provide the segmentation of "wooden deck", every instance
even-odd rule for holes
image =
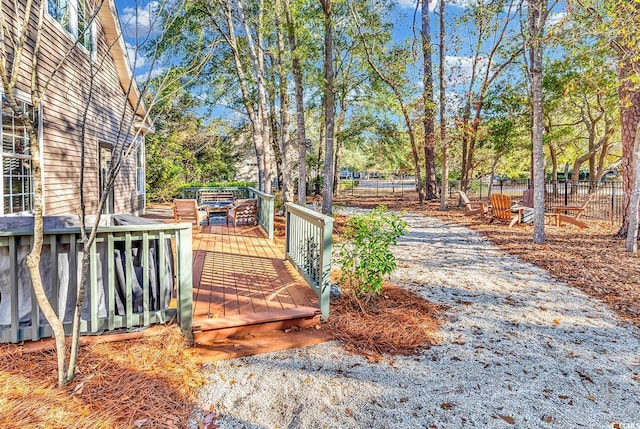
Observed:
[[[281,320],[289,313],[297,317],[310,311],[315,315],[319,310],[317,297],[285,260],[282,247],[267,239],[262,229],[258,226],[228,226],[222,221],[215,219],[208,225],[203,225],[201,231],[195,234],[193,243],[194,257],[193,267],[194,301],[194,331],[199,327],[218,328],[265,321],[270,319]]]

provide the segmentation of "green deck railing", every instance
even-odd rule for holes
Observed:
[[[144,327],[169,321],[175,317],[185,336],[192,337],[192,229],[190,224],[146,225],[99,227],[96,240],[90,249],[89,268],[81,326],[81,334],[97,334],[122,328]],[[32,230],[0,232],[0,278],[2,293],[0,300],[0,342],[16,343],[26,340],[35,340],[52,336],[51,328],[41,314],[34,296],[24,260],[32,245]],[[80,276],[80,267],[83,250],[79,227],[45,230],[41,270],[48,298],[58,316],[63,320],[66,332],[70,335],[72,315]],[[168,308],[172,298],[176,298],[176,308]]]
[[[299,271],[319,299],[322,316],[325,320],[329,317],[331,257],[332,245],[333,218],[291,203],[286,203],[286,228],[285,251],[286,257]]]
[[[201,195],[203,191],[225,192],[233,192],[235,198],[240,199],[255,198],[258,202],[258,211],[257,222],[267,234],[269,239],[273,241],[274,231],[274,196],[260,191],[251,187],[191,187],[182,189],[182,198],[191,199],[195,199],[201,202]]]

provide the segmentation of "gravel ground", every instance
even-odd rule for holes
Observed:
[[[211,364],[204,367],[207,383],[200,393],[199,401],[205,408],[211,403],[218,412],[216,422],[223,428],[454,428],[459,427],[640,428],[640,331],[622,322],[600,302],[551,278],[546,272],[499,250],[467,228],[420,215],[406,215],[410,230],[395,249],[399,267],[391,280],[395,284],[409,288],[432,302],[446,306],[441,343],[415,357],[386,357],[377,363],[345,351],[336,342]]]

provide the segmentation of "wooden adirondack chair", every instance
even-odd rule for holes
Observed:
[[[490,200],[492,208],[492,220],[507,221],[509,222],[509,228],[520,222],[524,207],[516,207],[512,208],[511,198],[509,196],[502,194],[490,194]]]
[[[554,212],[558,215],[559,219],[559,223],[560,225],[563,221],[572,224],[581,228],[588,228],[587,224],[580,220],[580,218],[595,194],[595,192],[588,195],[588,196],[581,206],[554,206]],[[574,215],[569,215],[569,212],[576,214]]]
[[[529,208],[534,208],[534,189],[526,189],[523,193],[522,205]],[[560,226],[560,215],[554,212],[550,213],[545,212],[544,214],[545,218],[549,220],[555,226]]]
[[[237,200],[234,207],[228,210],[227,214],[226,221],[232,220],[234,228],[237,224],[237,222],[245,222],[252,225],[256,225],[257,221],[257,212],[258,208],[256,199],[247,199],[245,200]]]
[[[195,199],[175,199],[173,202],[173,206],[174,220],[177,222],[189,222],[199,227],[201,222],[206,219],[208,215],[206,211],[199,210]]]
[[[467,216],[478,215],[483,216],[488,213],[488,203],[485,201],[477,201],[471,202],[465,192],[461,191],[458,191],[462,200],[465,205],[467,210],[465,213]]]

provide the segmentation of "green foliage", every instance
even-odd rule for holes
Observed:
[[[155,132],[148,134],[145,139],[146,159],[146,177],[149,200],[168,201],[178,196],[185,183],[204,183],[231,180],[235,174],[235,166],[239,156],[234,143],[232,132],[216,121],[207,122],[199,111],[200,105],[187,88],[175,88],[171,98],[167,97],[157,104],[155,110]]]
[[[256,183],[247,181],[214,181],[208,182],[194,181],[190,181],[192,182],[185,183],[180,186],[180,191],[185,188],[208,188],[241,187],[256,187]]]
[[[385,206],[379,206],[368,214],[352,216],[347,222],[342,236],[345,240],[338,245],[338,256],[337,261],[342,271],[341,284],[348,283],[356,294],[368,299],[381,293],[383,280],[396,269],[396,260],[389,247],[398,243],[397,239],[407,232],[407,224],[400,216],[388,211]]]
[[[278,191],[273,193],[274,197],[274,210],[276,213],[283,212],[285,208],[283,191]]]

